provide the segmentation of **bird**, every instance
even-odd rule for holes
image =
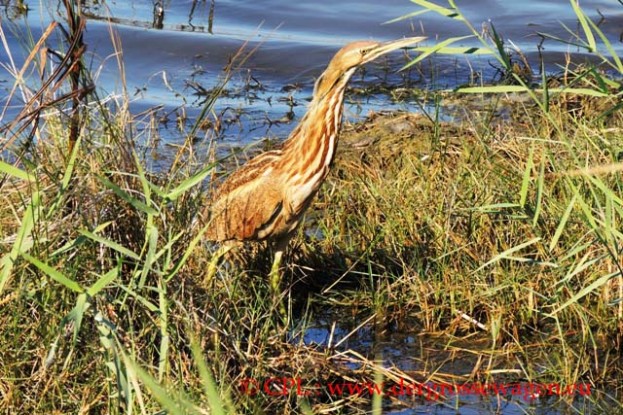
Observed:
[[[290,239],[302,220],[303,215],[329,173],[336,151],[342,120],[344,93],[351,76],[361,66],[389,52],[410,46],[422,41],[425,37],[411,37],[387,42],[367,41],[358,41],[347,44],[338,51],[330,61],[326,69],[315,81],[312,100],[303,118],[279,148],[264,152],[254,157],[232,173],[212,192],[209,203],[201,215],[205,225],[205,240],[225,243],[212,259],[208,273],[210,280],[215,272],[218,261],[236,242],[268,240],[273,245],[274,259],[269,276],[273,291],[278,292],[280,280],[280,267],[284,253]]]

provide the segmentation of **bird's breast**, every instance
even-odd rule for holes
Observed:
[[[320,168],[311,175],[300,180],[295,181],[289,188],[289,204],[293,214],[298,215],[307,208],[327,175],[329,171],[329,166],[325,165]]]

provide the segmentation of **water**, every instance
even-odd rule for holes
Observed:
[[[361,322],[346,316],[352,315],[351,310],[334,309],[321,311],[297,340],[314,347],[320,346],[333,348],[338,351],[353,350],[369,359],[382,359],[384,367],[399,369],[420,382],[392,382],[387,379],[377,388],[367,382],[352,382],[350,386],[344,383],[343,396],[357,392],[360,386],[365,397],[368,390],[380,391],[393,397],[386,399],[385,414],[394,415],[436,414],[441,415],[503,414],[507,415],[532,414],[554,415],[584,413],[610,413],[607,408],[618,407],[612,391],[602,391],[597,387],[581,382],[571,385],[511,380],[523,372],[517,358],[511,352],[505,364],[499,365],[509,370],[507,374],[500,373],[491,379],[484,377],[486,363],[491,356],[487,350],[488,339],[474,335],[461,339],[448,336],[436,337],[429,334],[423,335],[419,322],[414,320],[401,322],[397,324],[376,326],[373,321],[361,327]],[[342,356],[352,358],[351,362],[344,363],[353,370],[362,369],[360,358],[347,352]],[[335,395],[335,385],[320,384],[321,390],[330,395]],[[477,377],[470,376],[475,369],[479,368]],[[543,357],[531,356],[536,362]],[[305,385],[305,379],[301,378],[300,384]],[[595,402],[600,402],[602,406],[596,407]]]
[[[158,114],[169,117],[170,122],[162,125],[161,132],[165,140],[173,144],[183,139],[175,128],[175,117],[183,111],[188,115],[188,125],[199,112],[203,97],[194,95],[198,85],[207,90],[216,85],[231,57],[247,42],[246,50],[257,48],[251,57],[234,73],[226,95],[220,99],[214,111],[229,122],[219,138],[226,146],[245,145],[267,137],[283,140],[303,115],[315,80],[336,50],[349,41],[363,39],[388,40],[424,34],[434,41],[467,34],[463,25],[429,13],[391,24],[382,23],[418,10],[414,4],[406,0],[289,1],[285,0],[242,1],[238,0],[190,1],[163,1],[163,22],[154,19],[154,1],[86,1],[88,58],[102,96],[118,96],[126,84],[132,100],[132,112],[137,113],[155,108]],[[578,25],[568,0],[549,1],[457,0],[458,5],[476,27],[491,21],[504,37],[520,48],[533,63],[538,62],[539,31],[569,40],[571,36],[562,26],[576,32]],[[416,72],[396,74],[395,70],[406,62],[402,53],[395,53],[386,60],[368,66],[365,76],[356,75],[351,84],[357,88],[368,88],[379,83],[426,88],[450,88],[468,82],[471,70],[482,70],[486,77],[494,77],[489,59],[463,56],[433,58],[439,65],[433,76],[421,76]],[[393,409],[391,413],[409,415],[420,413],[457,414],[498,413],[511,414],[529,413],[562,414],[570,407],[548,399],[529,400],[506,395],[501,399],[462,395],[443,404],[423,400],[409,401],[406,409]],[[27,1],[30,10],[26,15],[16,13],[10,1],[0,0],[0,22],[17,67],[26,59],[29,28],[35,40],[52,18],[63,21],[64,13],[55,0]],[[368,324],[341,345],[371,356],[380,351],[388,364],[410,371],[424,370],[412,356],[421,356],[424,350],[442,351],[429,347],[425,348],[418,334],[398,332],[379,340]],[[623,56],[623,5],[617,0],[581,1],[583,8],[595,22],[606,16],[599,26],[612,42],[619,56]],[[427,105],[413,100],[395,103],[387,93],[349,94],[345,113],[351,118],[366,115],[368,111],[395,110],[419,111]],[[343,339],[353,329],[331,315],[320,317],[307,331],[304,342],[326,345],[333,322],[338,321],[333,344]],[[550,72],[565,62],[565,53],[571,53],[577,61],[583,59],[583,50],[547,40],[543,43],[543,57]],[[5,67],[9,62],[4,49],[0,47],[0,91],[8,91],[14,82]],[[111,42],[109,18],[120,40],[125,72],[121,77],[114,58],[115,50]],[[458,374],[472,369],[473,362],[458,362],[455,368]],[[578,397],[574,405],[584,412],[590,412],[590,403]],[[9,122],[13,112],[9,111],[1,123]],[[461,46],[476,45],[467,40]],[[0,107],[4,107],[4,98],[0,98]]]
[[[266,137],[284,139],[304,113],[315,80],[336,50],[349,41],[363,39],[388,40],[417,35],[427,35],[432,41],[467,34],[463,24],[429,13],[391,24],[383,23],[418,10],[417,6],[406,0],[367,0],[295,2],[281,0],[247,1],[222,0],[182,1],[109,1],[86,1],[83,10],[88,19],[85,41],[89,47],[91,67],[97,72],[97,85],[104,94],[119,94],[125,82],[132,99],[132,110],[136,113],[157,107],[159,116],[170,121],[161,131],[165,141],[178,142],[182,139],[173,126],[182,107],[190,125],[198,112],[204,97],[196,95],[197,86],[210,90],[216,84],[230,58],[247,42],[246,50],[257,48],[250,58],[236,71],[228,87],[228,96],[220,98],[215,112],[228,120],[219,138],[228,145],[245,145]],[[563,24],[571,30],[578,30],[578,23],[567,0],[513,2],[498,0],[458,0],[457,4],[476,27],[486,22],[492,22],[503,36],[522,49],[533,62],[537,61],[538,31],[569,39]],[[395,53],[378,63],[369,65],[365,77],[355,75],[352,85],[364,89],[381,81],[394,86],[404,85],[425,88],[449,88],[468,82],[472,69],[485,71],[485,78],[493,78],[491,59],[460,56],[433,57],[439,69],[423,78],[415,72],[396,74],[395,70],[407,61],[401,53]],[[10,1],[3,0],[4,8],[2,24],[18,66],[26,54],[22,46],[29,26],[35,38],[52,18],[63,21],[64,13],[57,0],[27,1],[30,10],[27,14],[17,15]],[[599,25],[622,56],[623,5],[617,0],[581,1],[582,8],[596,21],[605,16]],[[365,116],[369,111],[388,110],[420,111],[426,103],[411,101],[395,103],[387,93],[349,94],[345,114],[350,118]],[[571,51],[580,60],[582,51],[547,39],[543,45],[544,58],[551,71],[564,62],[564,54]],[[120,76],[111,40],[109,18],[119,36],[125,69],[124,77]],[[0,68],[0,88],[6,91],[12,84],[12,77]],[[161,5],[163,12],[160,23],[154,12]],[[476,45],[467,39],[461,46]],[[0,61],[6,61],[3,50]]]

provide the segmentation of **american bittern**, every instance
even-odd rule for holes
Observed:
[[[205,236],[212,241],[229,241],[270,240],[274,245],[275,257],[271,270],[271,285],[274,290],[278,290],[280,262],[289,239],[328,173],[335,154],[342,117],[344,91],[350,78],[358,67],[391,51],[415,44],[425,38],[415,37],[382,43],[371,41],[362,41],[350,43],[337,52],[322,75],[316,80],[312,101],[305,116],[279,149],[268,151],[258,155],[230,175],[214,193],[207,213],[201,216],[210,223]],[[217,263],[213,260],[207,278],[212,278]],[[217,262],[221,252],[215,256]]]

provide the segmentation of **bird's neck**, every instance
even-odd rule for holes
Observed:
[[[338,135],[342,121],[344,92],[352,71],[349,72],[336,79],[331,86],[323,91],[318,91],[318,86],[307,112],[299,125],[284,144],[283,151],[291,154],[295,161],[294,174],[304,179],[313,179],[316,175],[320,181],[324,179],[333,160],[338,142]]]

